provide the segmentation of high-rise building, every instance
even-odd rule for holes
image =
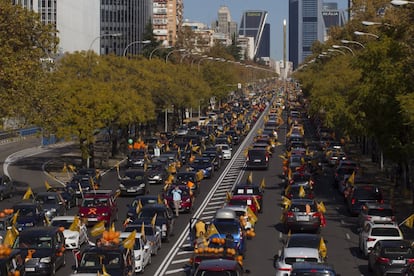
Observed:
[[[260,56],[259,47],[263,47],[262,49],[270,48],[270,27],[269,30],[269,35],[267,38],[262,36],[264,31],[267,15],[267,11],[260,11],[247,11],[243,13],[240,25],[239,31],[239,35],[247,37],[254,37],[254,51],[253,51],[255,59],[264,57],[265,56]]]
[[[304,61],[306,57],[312,54],[311,48],[313,43],[316,41],[324,41],[325,26],[322,15],[322,0],[289,0],[289,60],[292,61],[295,68]]]
[[[226,46],[227,46],[231,45],[233,38],[234,40],[237,36],[237,23],[233,21],[232,20],[231,16],[230,11],[227,6],[221,6],[218,11],[218,16],[217,20],[213,22],[211,27],[214,31],[214,40]]]
[[[172,46],[175,45],[179,31],[183,23],[183,0],[153,0],[153,19],[152,17],[153,31],[154,35],[159,41],[163,41],[164,45],[168,45]]]
[[[270,57],[270,24],[266,23],[264,26],[264,27],[261,39],[259,43],[258,51],[256,55],[256,58],[259,58]]]
[[[43,23],[50,23],[55,25],[58,31],[58,36],[60,41],[59,46],[60,52],[71,52],[85,50],[92,50],[99,54],[103,54],[114,53],[118,55],[122,55],[125,49],[131,42],[143,40],[143,36],[146,24],[148,24],[152,15],[152,0],[131,1],[127,0],[52,0],[48,1],[40,0],[13,0],[14,3],[39,13]],[[142,46],[139,42],[128,47],[128,53],[138,54]]]
[[[345,22],[345,12],[338,9],[338,3],[334,2],[324,2],[323,5],[322,10],[322,14],[326,30],[325,31],[325,42],[329,37],[329,29],[334,26],[344,26]]]

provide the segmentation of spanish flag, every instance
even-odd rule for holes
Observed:
[[[33,191],[32,190],[30,186],[25,193],[22,199],[24,200],[31,199],[29,198],[33,196],[34,197]]]
[[[247,179],[247,183],[249,184],[252,184],[253,182],[253,176],[251,171]]]
[[[249,220],[253,226],[257,221],[258,219],[257,217],[248,205],[247,210],[247,215],[249,218]]]
[[[327,248],[323,238],[321,237],[318,250],[319,250],[319,252],[322,258],[326,258],[327,256]]]
[[[303,186],[300,186],[299,189],[299,197],[304,198],[306,194],[305,190]]]
[[[326,212],[326,208],[322,200],[321,202],[317,203],[317,207],[319,212],[325,213]]]
[[[207,239],[208,238],[213,235],[215,234],[219,234],[218,230],[217,229],[213,223],[211,223],[208,227],[206,235]]]
[[[287,197],[283,196],[282,199],[282,205],[283,205],[285,209],[288,209],[289,208],[291,204],[291,199],[290,201]]]
[[[404,225],[410,228],[413,228],[414,220],[414,214],[411,215],[405,220]]]
[[[45,181],[45,185],[46,191],[47,191],[53,188],[52,187],[48,182],[49,181]]]
[[[74,231],[79,231],[80,220],[78,216],[76,216],[75,215],[74,220],[71,225],[70,224],[69,230]]]
[[[105,230],[105,221],[101,221],[99,222],[92,227],[91,231],[91,235],[94,237],[101,235]]]
[[[122,244],[124,248],[132,250],[134,248],[136,236],[136,230],[134,230],[122,243]]]
[[[264,178],[263,178],[260,184],[260,188],[263,189],[266,187],[265,180]]]
[[[355,183],[355,170],[348,179],[347,182],[351,184],[353,187]]]

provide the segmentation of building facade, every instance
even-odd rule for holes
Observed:
[[[322,0],[289,0],[289,60],[293,62],[294,69],[296,68],[304,61],[306,57],[312,54],[311,46],[316,41],[324,42],[325,26],[322,15]]]
[[[152,20],[153,28],[153,33],[158,41],[162,41],[164,45],[169,46],[174,46],[176,42],[183,23],[183,11],[184,7],[183,0],[153,0],[153,16]]]
[[[340,11],[338,8],[338,3],[334,2],[324,2],[323,5],[322,10],[322,14],[325,26],[325,42],[329,37],[329,29],[332,27],[336,26],[340,26],[340,27],[344,26],[346,22],[345,19],[345,15],[344,11]]]
[[[243,13],[239,29],[239,36],[250,37],[254,37],[254,49],[253,51],[255,60],[264,56],[259,56],[259,46],[263,47],[263,49],[270,48],[270,28],[269,29],[269,35],[266,41],[261,41],[267,38],[262,36],[265,28],[266,19],[268,14],[267,11],[247,11]],[[268,45],[262,45],[267,43]]]

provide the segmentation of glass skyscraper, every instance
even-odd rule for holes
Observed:
[[[239,35],[247,37],[254,37],[254,55],[255,59],[258,58],[265,57],[263,54],[267,54],[266,57],[270,56],[270,24],[265,29],[267,15],[267,11],[247,11],[243,13],[239,30]]]
[[[322,15],[322,0],[289,0],[289,60],[292,61],[295,69],[304,61],[306,57],[312,54],[311,48],[313,43],[317,40],[323,42],[324,40],[325,27]]]

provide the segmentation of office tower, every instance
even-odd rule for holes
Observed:
[[[345,16],[344,11],[340,11],[338,8],[338,4],[335,2],[324,2],[323,5],[322,10],[322,14],[326,30],[325,31],[325,36],[324,40],[326,41],[329,37],[329,29],[334,26],[344,26],[345,22]]]
[[[125,48],[129,43],[136,41],[142,41],[145,27],[151,20],[153,9],[153,0],[141,0],[137,1],[123,0],[52,0],[48,1],[40,0],[13,0],[14,4],[19,5],[39,13],[42,22],[54,24],[58,31],[58,35],[60,42],[58,48],[61,53],[86,50],[91,50],[99,54],[103,54],[114,53],[118,55],[122,55]],[[142,45],[137,43],[128,48],[128,54],[135,54],[139,53]]]
[[[322,15],[322,0],[289,0],[289,58],[293,63],[294,68],[296,68],[304,61],[306,57],[312,54],[311,47],[315,41],[319,41],[323,42],[324,40],[325,27]]]
[[[259,51],[259,47],[264,47],[260,49],[265,49],[270,48],[270,25],[269,27],[269,31],[268,35],[263,36],[267,15],[267,11],[247,11],[243,13],[239,30],[239,36],[250,37],[254,37],[254,48],[253,52],[255,59],[263,57],[265,56],[259,56],[260,52]]]

